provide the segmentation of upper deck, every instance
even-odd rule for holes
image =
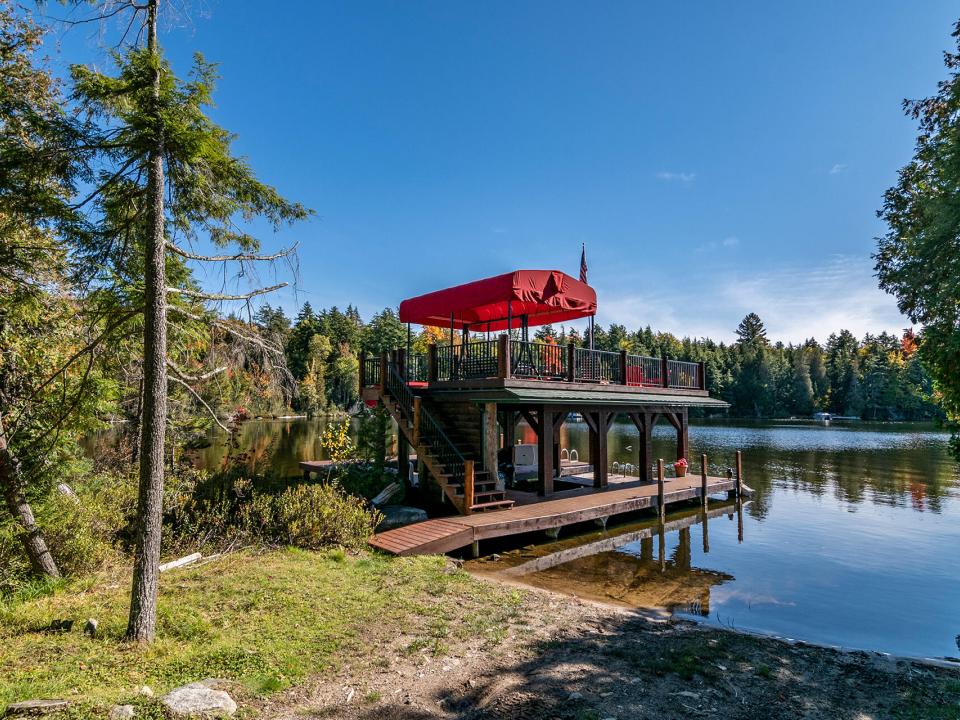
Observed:
[[[574,346],[518,340],[503,334],[493,340],[474,340],[452,345],[430,345],[426,353],[407,353],[402,350],[394,351],[391,357],[408,383],[421,385],[430,390],[469,390],[514,387],[538,387],[546,389],[614,393],[635,392],[641,389],[644,393],[686,397],[695,405],[698,398],[708,398],[704,363],[630,354],[626,351],[612,352]],[[388,356],[372,357],[361,355],[360,380],[361,389],[380,385],[388,360]]]

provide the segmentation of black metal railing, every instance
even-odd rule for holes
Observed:
[[[437,380],[458,380],[497,377],[499,364],[498,349],[498,340],[481,340],[453,346],[446,345],[437,347]]]
[[[362,374],[361,381],[361,387],[365,387],[379,385],[381,380],[380,376],[381,368],[381,360],[379,356],[373,357],[365,357],[362,359],[361,370]]]
[[[626,372],[626,384],[631,386],[648,387],[663,387],[662,366],[662,360],[658,358],[628,354],[626,359],[627,363]]]
[[[482,340],[469,342],[460,346],[459,361],[459,379],[466,379],[495,377],[498,372],[498,340]]]
[[[574,375],[574,381],[616,384],[621,383],[620,370],[620,353],[607,351],[593,350],[585,348],[576,348],[574,355],[575,362]]]
[[[514,377],[547,380],[568,380],[568,352],[566,347],[555,344],[539,343],[516,340],[510,340],[511,372]]]
[[[406,381],[401,375],[395,363],[390,362],[388,369],[386,387],[387,392],[396,402],[400,411],[404,418],[408,423],[413,423],[413,411],[414,407],[413,394]]]
[[[420,353],[412,353],[406,357],[404,369],[406,378],[408,382],[426,382],[428,379],[428,366],[427,355]]]
[[[421,406],[419,417],[419,443],[439,464],[442,468],[442,472],[447,475],[446,482],[454,484],[463,484],[465,473],[465,459],[443,430],[440,425],[425,407]],[[442,478],[437,478],[437,482],[442,482]]]
[[[673,388],[696,389],[700,389],[700,379],[699,364],[697,363],[674,360],[667,360],[668,378],[668,385]]]
[[[509,377],[550,381],[616,384],[638,387],[658,387],[691,390],[705,390],[704,364],[699,363],[561,345],[502,338],[498,340],[478,340],[455,346],[439,345],[431,347],[434,376],[430,377],[431,366],[430,355],[410,353],[396,372],[406,382],[457,381],[502,377],[501,373],[509,369]],[[367,357],[362,360],[361,379],[364,387],[381,384],[381,359]],[[509,357],[509,363],[499,355],[504,347]],[[395,386],[396,393],[402,393],[404,389]]]

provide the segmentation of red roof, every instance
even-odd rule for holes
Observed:
[[[479,332],[506,329],[508,313],[512,316],[512,328],[519,328],[521,316],[528,315],[528,325],[544,325],[594,315],[597,307],[596,294],[591,287],[559,271],[551,270],[520,270],[468,283],[404,300],[400,305],[399,312],[401,322],[449,328],[452,314],[454,327],[458,329],[468,326]]]

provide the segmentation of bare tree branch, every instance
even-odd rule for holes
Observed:
[[[200,375],[190,375],[186,373],[178,367],[168,357],[167,362],[167,367],[171,370],[181,379],[187,382],[198,383],[204,382],[215,376],[224,372],[229,368],[226,366],[221,366]]]
[[[168,249],[184,258],[193,260],[213,262],[242,261],[271,261],[285,257],[294,253],[299,245],[299,242],[290,247],[270,255],[261,255],[249,253],[240,253],[232,255],[214,255],[210,256],[191,253],[168,241],[166,244]]]
[[[195,321],[202,322],[234,335],[244,341],[259,348],[266,353],[281,359],[285,358],[282,348],[276,346],[261,337],[241,331],[236,325],[217,319],[206,318],[176,306],[169,307],[170,313],[177,313]]]
[[[216,301],[241,300],[249,300],[257,296],[272,292],[287,286],[287,281],[273,286],[257,289],[245,294],[233,295],[211,293],[207,293],[181,288],[169,287],[165,289],[167,293],[181,294],[186,296],[204,300]]]
[[[192,387],[185,381],[173,375],[168,374],[167,378],[181,385],[207,410],[211,417],[218,426],[226,432],[231,433],[230,429],[221,422],[214,411]]]

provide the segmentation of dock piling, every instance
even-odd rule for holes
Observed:
[[[658,512],[662,523],[665,516],[665,512],[664,463],[663,459],[660,458],[657,465],[658,469]]]
[[[708,497],[707,488],[708,484],[707,465],[707,455],[702,453],[701,458],[701,504],[704,509],[707,509],[708,503]]]

